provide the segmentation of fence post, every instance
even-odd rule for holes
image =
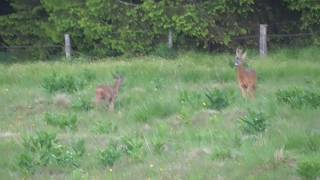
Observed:
[[[64,36],[65,40],[65,50],[66,58],[69,59],[71,58],[71,44],[70,35],[69,34],[65,34]]]
[[[259,49],[260,55],[261,57],[266,56],[267,56],[267,24],[260,24],[260,32],[259,45]]]
[[[171,48],[173,47],[173,38],[172,31],[170,28],[168,36],[168,47]]]

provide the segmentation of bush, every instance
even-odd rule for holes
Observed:
[[[189,106],[195,108],[199,108],[203,106],[205,106],[203,99],[202,94],[195,92],[182,91],[179,95],[178,100],[179,101],[181,105],[185,106]]]
[[[227,107],[229,105],[229,101],[227,95],[224,91],[217,89],[215,89],[211,92],[206,92],[205,95],[207,98],[207,100],[206,107],[212,109],[220,110]]]
[[[69,74],[63,75],[59,75],[55,72],[48,76],[44,78],[42,84],[41,84],[44,89],[51,93],[60,91],[61,92],[65,92],[72,93],[81,89],[87,84],[95,79],[95,74],[88,70],[84,70],[80,75],[74,76]]]
[[[168,44],[161,44],[157,46],[154,51],[154,55],[167,59],[173,59],[177,57],[178,55],[175,49],[174,48],[170,48],[166,45]]]
[[[282,103],[290,105],[293,108],[298,108],[309,107],[316,108],[320,106],[320,93],[309,90],[294,88],[292,89],[284,90],[280,90],[276,92],[276,96],[278,101]]]
[[[43,166],[47,166],[51,164],[55,164],[61,166],[79,166],[79,158],[83,156],[85,149],[83,140],[77,142],[71,146],[67,146],[59,143],[57,139],[55,134],[51,134],[44,132],[38,132],[35,136],[31,136],[23,139],[23,151],[18,157],[18,166],[23,172],[28,173],[34,173],[37,167]]]
[[[76,115],[75,114],[71,115],[61,115],[50,113],[46,113],[44,117],[44,119],[47,123],[48,124],[53,126],[57,126],[63,129],[68,128],[71,130],[76,130],[77,128],[77,122],[78,120]]]
[[[266,117],[263,113],[259,112],[249,111],[249,113],[245,116],[241,118],[240,117],[241,123],[241,127],[243,131],[249,134],[253,134],[263,132],[266,130],[267,125],[266,121],[267,121]]]
[[[98,156],[101,163],[105,166],[107,166],[112,167],[117,160],[120,159],[121,155],[121,152],[117,145],[118,144],[112,143],[108,146],[108,148],[104,150],[99,152],[99,156]]]
[[[307,179],[313,179],[315,180],[320,177],[320,158],[313,158],[315,157],[311,158],[305,159],[299,162],[298,163],[298,167],[297,172],[298,170],[299,175]]]
[[[89,111],[93,109],[94,107],[91,101],[89,100],[91,99],[80,97],[78,98],[73,102],[72,107],[73,109],[81,111]]]
[[[51,93],[60,91],[62,92],[66,92],[71,93],[76,91],[84,85],[82,83],[77,81],[76,78],[70,75],[58,75],[55,73],[54,73],[49,76],[45,78],[44,79],[42,83],[42,87],[46,89],[47,91]]]
[[[165,149],[165,140],[162,138],[158,136],[156,137],[155,137],[151,140],[151,144],[153,145],[154,152],[158,153],[156,154],[161,154]]]
[[[141,161],[143,158],[145,152],[143,144],[143,140],[141,136],[137,135],[133,136],[135,137],[124,137],[122,140],[123,150],[124,152],[135,160]]]
[[[96,122],[94,128],[91,130],[95,133],[100,134],[108,134],[114,132],[116,132],[118,130],[118,126],[115,124],[111,122],[99,121],[100,122]]]
[[[219,159],[219,160],[223,160],[229,158],[231,158],[231,152],[229,148],[227,147],[216,147],[214,151],[211,158],[214,160]]]

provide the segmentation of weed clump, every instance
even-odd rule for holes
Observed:
[[[44,117],[44,121],[45,120],[47,124],[54,126],[56,126],[62,129],[70,128],[68,129],[72,130],[76,130],[77,128],[77,123],[78,119],[76,115],[75,114],[71,115],[66,115],[50,113],[46,113]]]
[[[114,143],[111,143],[106,149],[101,151],[98,153],[98,157],[101,163],[105,166],[107,166],[112,167],[116,161],[120,159],[121,155],[121,149],[119,149],[118,145]]]
[[[252,134],[260,133],[265,131],[267,127],[267,120],[266,115],[261,112],[248,111],[250,112],[245,116],[241,118],[240,119],[241,124],[241,128],[245,133]]]
[[[96,121],[94,128],[93,127],[92,132],[96,133],[97,134],[108,134],[114,132],[116,132],[118,130],[118,126],[114,123],[110,122],[101,121],[97,122]]]
[[[145,144],[142,142],[144,142],[141,136],[136,134],[134,137],[124,137],[122,140],[122,148],[123,152],[127,154],[129,156],[133,158],[134,160],[141,161],[143,158],[145,151],[143,144]]]
[[[50,93],[59,92],[63,92],[72,93],[84,88],[84,86],[95,79],[95,74],[87,70],[84,70],[80,75],[74,76],[76,75],[66,74],[64,75],[55,73],[55,72],[48,76],[43,79],[41,86],[45,89]]]
[[[307,158],[302,160],[298,162],[298,167],[297,171],[299,174],[301,176],[307,179],[314,179],[314,180],[320,177],[320,159],[319,157],[317,158]]]
[[[64,145],[59,142],[56,138],[56,135],[45,132],[38,132],[35,136],[31,136],[23,139],[23,152],[18,156],[18,160],[17,162],[18,166],[24,173],[31,174],[35,172],[38,167],[42,167],[50,165],[68,166],[72,166],[76,167],[79,166],[79,160],[83,155],[85,151],[84,141],[82,140],[79,141],[70,146]]]
[[[210,92],[211,91],[206,92],[205,95],[207,98],[207,108],[218,110],[220,110],[226,108],[230,103],[226,92],[223,91],[218,89],[214,89],[214,90]]]
[[[285,90],[280,90],[276,92],[276,97],[279,102],[290,105],[290,107],[298,109],[300,109],[304,107],[318,108],[320,105],[320,93],[316,91],[306,90],[308,89],[302,89],[295,88],[291,89]]]
[[[80,97],[76,99],[72,104],[72,108],[79,111],[89,111],[93,109],[94,107],[91,101],[89,100],[91,99]]]

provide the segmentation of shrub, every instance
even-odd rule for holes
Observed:
[[[156,136],[158,137],[154,137],[151,142],[151,143],[153,146],[154,152],[158,153],[156,154],[161,154],[165,149],[165,140],[163,138]]]
[[[154,51],[154,55],[167,59],[172,59],[176,58],[178,54],[177,53],[175,49],[174,48],[170,48],[166,45],[168,44],[161,44],[157,46]]]
[[[305,143],[306,143],[306,148],[311,151],[318,152],[316,151],[320,151],[320,134],[316,133],[309,133],[307,136]]]
[[[23,151],[18,157],[18,166],[23,172],[28,173],[34,173],[37,167],[50,165],[51,164],[56,164],[60,166],[79,166],[79,158],[83,156],[85,149],[83,140],[79,141],[75,143],[71,146],[67,146],[59,143],[57,139],[55,134],[51,134],[44,132],[38,132],[35,136],[31,136],[23,139]]]
[[[282,103],[290,105],[293,108],[298,108],[309,107],[316,108],[320,106],[320,93],[316,91],[314,91],[303,89],[294,88],[292,89],[284,90],[280,90],[276,92],[276,96],[278,101]]]
[[[101,163],[105,166],[107,166],[112,167],[117,160],[120,159],[121,155],[121,152],[117,145],[118,144],[112,143],[108,146],[108,148],[102,151],[100,151],[98,157]]]
[[[44,117],[44,119],[47,123],[48,124],[53,126],[57,126],[63,129],[68,128],[72,130],[76,130],[77,128],[77,122],[78,120],[76,115],[75,114],[71,115],[62,115],[51,113],[46,113]]]
[[[112,132],[116,132],[118,130],[118,126],[115,124],[111,122],[99,121],[100,122],[96,122],[94,128],[91,130],[95,133],[100,134],[108,134]]]
[[[183,92],[180,92],[178,99],[181,105],[188,106],[190,106],[194,108],[198,108],[204,105],[204,101],[202,99],[202,94],[195,92],[181,91]]]
[[[219,159],[219,160],[223,160],[229,158],[231,158],[231,153],[230,149],[226,147],[222,148],[223,147],[216,147],[214,151],[211,158],[214,160]]]
[[[141,161],[143,158],[145,151],[144,152],[143,140],[141,136],[137,135],[133,136],[135,137],[124,137],[122,140],[123,150],[124,152],[135,160]]]
[[[42,83],[41,86],[49,92],[51,93],[61,91],[61,92],[65,92],[72,93],[81,89],[87,84],[95,79],[95,74],[88,70],[84,70],[81,74],[76,76],[68,74],[65,75],[61,74],[59,75],[55,72],[48,76],[44,78]]]
[[[299,161],[298,164],[297,173],[298,171],[299,175],[307,179],[313,179],[315,180],[320,177],[320,157],[316,158],[312,157],[314,158],[310,158]]]
[[[54,73],[49,76],[44,78],[43,82],[42,83],[42,87],[46,89],[47,91],[51,93],[59,91],[63,92],[67,92],[71,93],[76,91],[81,87],[83,86],[82,82],[76,81],[78,80],[74,77],[70,75],[58,75],[55,73]]]
[[[205,95],[207,98],[207,106],[205,107],[212,109],[220,110],[227,107],[229,105],[229,101],[227,95],[224,91],[217,89],[212,90],[214,91],[207,91],[205,94]]]
[[[241,118],[240,117],[241,122],[241,126],[243,131],[249,134],[251,134],[263,132],[266,130],[267,125],[266,120],[267,122],[266,116],[261,112],[248,111],[250,112],[245,116]]]
[[[89,100],[91,99],[81,97],[79,98],[78,98],[73,102],[72,107],[73,109],[81,111],[90,111],[94,107],[91,101]]]

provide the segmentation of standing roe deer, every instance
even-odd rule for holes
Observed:
[[[255,98],[256,87],[257,77],[255,70],[252,70],[245,68],[243,64],[246,57],[246,52],[243,53],[241,49],[237,48],[236,53],[235,61],[235,65],[237,69],[237,78],[242,94],[243,97],[246,97]]]
[[[110,111],[114,111],[114,107],[116,99],[119,93],[123,80],[123,78],[119,76],[114,76],[115,80],[115,83],[113,87],[108,85],[101,85],[96,88],[96,104],[97,106],[102,103],[107,106],[108,106],[109,110]]]

